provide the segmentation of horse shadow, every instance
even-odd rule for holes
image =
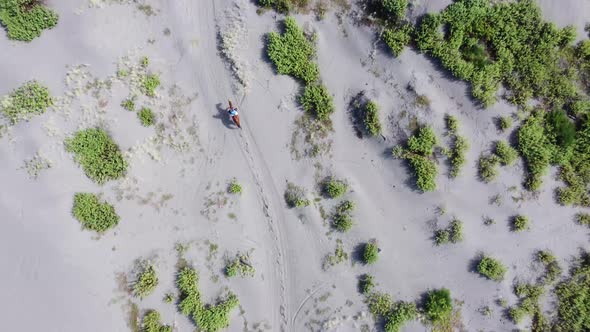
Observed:
[[[216,106],[218,113],[212,116],[215,118],[220,119],[221,119],[222,122],[224,126],[230,129],[234,128],[235,126],[233,122],[229,117],[226,108],[220,103],[219,102]]]

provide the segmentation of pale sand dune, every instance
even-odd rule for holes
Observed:
[[[134,113],[123,110],[118,103],[128,95],[128,87],[117,79],[101,99],[109,103],[97,114],[98,100],[88,96],[74,99],[71,105],[14,127],[10,136],[0,139],[1,218],[5,224],[0,234],[1,304],[4,328],[15,331],[128,331],[129,296],[121,287],[119,275],[132,273],[135,259],[153,259],[161,281],[154,294],[141,301],[133,299],[141,310],[158,309],[164,323],[175,325],[177,331],[193,331],[193,324],[162,297],[175,289],[176,242],[191,243],[185,258],[200,271],[200,288],[207,302],[213,301],[225,286],[235,292],[245,313],[234,310],[229,331],[241,331],[260,323],[271,331],[358,331],[363,323],[375,328],[357,289],[357,275],[369,272],[375,276],[379,288],[400,300],[415,300],[427,289],[447,287],[462,304],[463,323],[468,331],[515,329],[494,301],[501,297],[513,304],[512,281],[533,279],[532,253],[538,249],[552,249],[563,266],[588,242],[587,232],[571,221],[576,210],[555,205],[553,196],[554,180],[549,175],[538,198],[516,203],[510,197],[521,192],[523,164],[501,169],[499,179],[487,185],[477,180],[476,160],[499,137],[491,119],[517,110],[503,101],[485,110],[477,109],[470,99],[466,84],[449,78],[430,59],[407,48],[397,60],[374,46],[374,32],[344,19],[341,24],[331,13],[320,23],[309,15],[295,17],[301,25],[318,33],[318,61],[322,77],[336,104],[331,154],[320,159],[322,170],[318,171],[311,160],[295,161],[290,151],[291,134],[301,111],[294,100],[300,85],[288,76],[277,76],[263,54],[265,33],[279,28],[280,16],[270,12],[258,16],[252,2],[237,0],[152,2],[159,14],[148,17],[131,5],[112,4],[90,9],[73,0],[48,1],[60,14],[60,24],[29,44],[14,43],[0,33],[2,86],[0,96],[33,77],[47,85],[57,97],[71,90],[64,85],[66,65],[89,64],[88,71],[99,80],[116,74],[118,59],[128,54],[149,56],[152,69],[160,74],[163,85],[156,100],[140,99],[158,112],[159,120],[171,127],[173,114],[185,116],[173,138],[190,146],[180,153],[168,145],[149,143],[155,129],[141,127]],[[432,125],[442,139],[445,112],[459,117],[462,134],[470,139],[468,163],[459,179],[447,179],[447,166],[441,161],[437,192],[422,194],[414,190],[409,169],[389,156],[390,149],[408,135],[408,118],[399,119],[403,110]],[[110,182],[100,187],[89,180],[63,149],[62,139],[77,129],[102,122],[124,150],[129,150],[130,170],[126,180]],[[287,179],[314,192],[316,171],[319,176],[335,175],[349,180],[352,190],[346,197],[356,201],[355,226],[347,235],[329,235],[316,207],[288,211],[282,198]],[[99,238],[81,228],[71,214],[73,193],[81,191],[103,193],[121,216],[120,225]],[[380,104],[385,139],[357,139],[346,109],[351,97],[362,90]],[[376,238],[382,250],[378,264],[368,267],[347,262],[324,272],[321,265],[326,254],[334,250],[336,238],[342,239],[345,249],[350,252],[361,242]],[[569,0],[556,7],[553,1],[540,1],[546,17],[561,25],[573,23],[581,33],[589,2]],[[490,253],[510,267],[506,278],[501,284],[485,280],[469,270],[470,264],[479,252]],[[432,239],[435,221],[444,226],[454,215],[464,222],[465,241],[457,245],[435,248]],[[228,279],[221,275],[225,257],[250,250],[256,273],[253,279]],[[205,211],[204,201],[223,190],[233,176],[245,187],[241,197],[231,197],[227,206]],[[20,167],[39,150],[55,165],[33,181]],[[243,131],[231,127],[217,105],[224,107],[229,98],[240,106]],[[226,57],[234,62],[233,67],[220,56],[218,38],[230,28],[240,28]],[[518,213],[531,217],[532,229],[519,235],[509,231],[509,217]],[[417,110],[407,84],[431,100],[429,109]],[[443,9],[450,1],[417,1],[416,12]],[[209,261],[207,240],[220,246],[217,255]],[[491,318],[483,317],[477,310],[487,304],[495,310]],[[406,331],[422,331],[426,328],[415,321],[405,326]],[[503,199],[502,206],[489,205],[489,199],[499,193]],[[175,105],[179,94],[192,100],[182,107]],[[494,217],[496,225],[483,226],[482,216]],[[444,205],[448,214],[437,217],[436,207]],[[188,135],[193,120],[196,124],[196,135]],[[234,74],[246,82],[236,88]],[[173,84],[178,86],[176,97],[168,93]],[[320,202],[330,212],[334,201]],[[150,158],[158,148],[159,162]],[[518,184],[517,193],[507,190]],[[238,220],[227,217],[234,212]]]

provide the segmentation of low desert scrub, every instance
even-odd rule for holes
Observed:
[[[374,277],[368,274],[364,274],[359,277],[359,291],[364,295],[368,295],[371,293],[375,286]]]
[[[453,219],[447,228],[438,230],[435,233],[435,237],[434,237],[436,245],[441,245],[449,243],[453,243],[453,244],[461,242],[463,239],[463,223],[457,219]]]
[[[466,158],[465,154],[469,148],[469,144],[467,139],[465,137],[458,135],[459,123],[458,119],[456,117],[449,115],[445,117],[447,129],[453,141],[449,156],[451,166],[450,175],[453,178],[458,176],[462,168],[466,162]]]
[[[288,207],[293,208],[302,208],[308,206],[310,203],[309,199],[306,198],[306,190],[302,187],[300,187],[288,181],[284,197]]]
[[[247,277],[253,277],[255,273],[255,269],[252,264],[250,260],[249,255],[245,254],[238,254],[235,258],[227,263],[225,267],[225,273],[227,277],[241,276],[242,278]]]
[[[322,184],[322,190],[324,195],[332,199],[340,197],[346,193],[348,189],[348,185],[346,181],[332,177],[328,177]]]
[[[144,107],[138,112],[138,117],[142,126],[147,127],[154,125],[155,121],[155,116],[153,112],[150,108]]]
[[[378,112],[379,114],[379,108],[376,103],[372,101],[368,101],[364,107],[363,122],[366,130],[370,135],[375,136],[379,135],[381,132],[381,125],[379,119]]]
[[[313,61],[316,53],[314,44],[306,37],[303,31],[292,17],[287,17],[284,21],[284,31],[282,35],[276,32],[270,32],[267,36],[267,55],[274,64],[278,73],[285,75],[289,75],[299,79],[308,84],[318,81],[319,77],[319,70],[317,64]]]
[[[179,309],[185,315],[191,318],[199,330],[206,332],[216,332],[229,326],[230,320],[229,315],[234,308],[238,307],[239,303],[238,299],[233,293],[229,293],[224,299],[218,299],[216,304],[207,304],[203,303],[198,286],[199,277],[196,271],[189,267],[185,267],[178,274],[176,283],[180,293],[179,302]]]
[[[436,179],[438,172],[435,162],[432,160],[433,156],[434,148],[437,144],[437,140],[432,127],[422,127],[407,141],[406,148],[399,146],[395,147],[392,152],[395,157],[404,159],[408,161],[410,165],[414,170],[416,178],[416,183],[419,189],[425,192],[436,190]]]
[[[334,112],[334,107],[332,97],[324,85],[316,83],[306,85],[304,91],[299,100],[305,111],[314,117],[319,120],[326,120],[329,118],[330,114]]]
[[[372,293],[367,296],[366,301],[368,305],[369,311],[376,319],[382,317],[385,321],[384,329],[388,332],[398,332],[406,322],[416,319],[418,315],[418,311],[414,303],[400,301],[394,303],[392,299],[388,294],[380,293]]]
[[[589,303],[590,295],[590,255],[585,251],[571,269],[569,277],[558,284],[554,292],[557,298],[557,313],[554,325],[552,329],[559,332],[574,331],[586,331],[590,330],[590,307]]]
[[[331,267],[344,262],[349,259],[349,254],[345,251],[341,241],[337,240],[336,246],[335,250],[333,254],[328,254],[325,258],[323,264],[323,269],[326,270]]]
[[[45,112],[47,108],[53,105],[53,99],[50,95],[49,90],[35,81],[31,81],[24,84],[20,87],[14,90],[7,96],[3,97],[0,101],[0,111],[9,119],[12,124],[15,124],[22,120],[29,120],[32,116],[41,114]]]
[[[143,317],[141,326],[142,332],[172,332],[172,327],[167,325],[161,325],[161,318],[159,312],[154,310],[150,310]]]
[[[337,205],[334,212],[331,217],[332,221],[332,227],[338,231],[343,232],[347,232],[353,227],[353,222],[351,214],[355,207],[354,202],[346,200],[347,201],[343,201]]]
[[[117,225],[120,219],[119,215],[115,211],[114,207],[110,204],[106,202],[102,202],[97,195],[88,193],[76,193],[74,196],[74,201],[72,211],[73,215],[81,224],[83,228],[95,231],[101,233]]]
[[[519,299],[519,305],[512,307],[508,310],[509,317],[517,324],[521,323],[525,316],[531,316],[534,325],[541,329],[540,331],[548,330],[549,326],[546,320],[543,316],[539,303],[539,299],[543,295],[544,291],[543,286],[528,284],[517,284],[514,289],[516,294]]]
[[[9,39],[29,42],[40,36],[43,30],[50,29],[57,25],[59,17],[57,13],[43,4],[42,0],[4,0],[0,2],[0,21],[5,28]]]
[[[396,57],[400,55],[406,46],[410,44],[412,36],[414,29],[412,25],[408,24],[400,24],[395,26],[386,28],[383,32],[382,38],[385,43]]]
[[[498,125],[501,131],[504,132],[511,128],[513,124],[513,122],[512,118],[508,116],[503,116],[505,117],[500,117],[498,121]]]
[[[495,148],[495,153],[499,158],[499,162],[503,165],[509,166],[513,165],[516,160],[519,156],[517,150],[510,146],[507,142],[503,141],[497,141]]]
[[[529,220],[526,216],[518,215],[513,218],[512,223],[512,230],[516,232],[520,232],[529,229],[529,224],[530,224]]]
[[[545,251],[541,250],[536,253],[536,258],[538,262],[542,263],[545,267],[545,272],[541,280],[543,284],[549,284],[559,279],[560,275],[561,277],[562,270],[555,256],[549,251],[545,250]]]
[[[228,193],[232,194],[237,195],[241,194],[243,190],[241,185],[240,184],[237,180],[238,179],[232,179],[227,188]]]
[[[147,74],[141,78],[140,87],[142,92],[147,96],[151,97],[155,97],[156,95],[156,89],[159,87],[160,83],[160,79],[158,75],[156,74]]]
[[[379,249],[376,241],[370,241],[365,244],[363,249],[362,260],[364,264],[372,264],[376,263],[380,249]]]
[[[23,167],[27,172],[30,178],[37,179],[40,174],[45,170],[50,169],[53,165],[51,161],[38,153],[36,153],[32,158],[24,161],[24,165]]]
[[[449,290],[444,288],[440,289],[428,291],[426,302],[424,308],[427,319],[434,325],[440,324],[444,322],[449,320],[453,311],[453,305]]]
[[[575,218],[576,218],[576,221],[578,224],[590,227],[590,214],[586,213],[578,213]]]
[[[498,167],[500,163],[500,159],[497,155],[493,154],[488,156],[481,155],[479,159],[478,166],[478,173],[481,180],[487,183],[491,182],[497,177],[498,173]]]
[[[155,289],[159,282],[156,271],[154,265],[146,261],[142,261],[139,265],[139,271],[137,275],[136,279],[132,286],[132,291],[133,295],[140,298],[144,298],[151,294]]]
[[[142,56],[140,60],[139,63],[140,61],[140,66],[145,69],[147,69],[147,66],[148,68],[150,62],[148,57],[147,56],[143,56],[143,58]]]
[[[479,261],[477,265],[477,271],[483,276],[491,280],[496,281],[502,281],[507,270],[507,269],[500,261],[489,256],[483,256]]]
[[[131,111],[135,111],[135,103],[134,98],[127,98],[121,102],[121,107],[122,107],[126,110]]]
[[[260,6],[264,8],[271,9],[271,8],[278,12],[278,13],[287,14],[294,11],[301,11],[307,9],[308,5],[310,4],[310,0],[256,0],[256,3]]]
[[[102,184],[110,180],[118,179],[124,176],[127,169],[127,163],[118,147],[107,133],[103,129],[97,128],[89,128],[75,133],[74,136],[65,140],[65,145],[68,152],[74,153],[74,158],[82,167],[88,177],[99,184]]]

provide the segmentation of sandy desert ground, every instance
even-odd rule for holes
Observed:
[[[59,100],[49,112],[12,127],[0,140],[0,213],[2,224],[0,235],[0,309],[4,331],[131,331],[136,317],[151,308],[160,311],[162,322],[173,326],[175,331],[193,331],[195,326],[176,306],[162,301],[166,293],[175,293],[179,243],[187,248],[182,257],[199,271],[202,296],[210,303],[227,289],[237,295],[241,306],[232,312],[228,331],[377,331],[357,286],[358,275],[371,273],[380,289],[398,300],[417,301],[426,290],[447,287],[460,305],[462,327],[468,331],[505,331],[530,327],[530,320],[515,326],[497,304],[498,298],[517,303],[512,287],[517,280],[535,280],[541,268],[530,258],[537,249],[551,249],[564,269],[581,248],[588,248],[588,229],[571,221],[579,209],[555,204],[556,168],[546,178],[544,187],[536,196],[521,187],[525,165],[501,168],[498,179],[487,185],[477,177],[477,160],[501,134],[493,123],[498,115],[516,114],[516,107],[502,101],[486,109],[477,108],[469,96],[466,84],[447,75],[429,58],[408,47],[397,59],[377,45],[373,28],[357,24],[351,15],[335,5],[320,22],[311,14],[294,15],[300,26],[317,33],[317,60],[323,82],[333,96],[335,107],[330,151],[317,158],[295,158],[293,135],[302,112],[295,98],[301,85],[289,76],[278,75],[264,53],[266,33],[277,30],[283,16],[270,11],[258,15],[256,5],[246,0],[148,1],[154,13],[139,10],[135,2],[48,0],[46,4],[60,14],[59,24],[30,43],[15,42],[0,33],[2,96],[32,78],[44,83]],[[390,157],[391,148],[409,136],[411,119],[430,124],[444,141],[444,114],[455,115],[471,145],[463,173],[456,179],[447,178],[448,166],[441,161],[436,191],[423,194],[413,187],[411,174],[404,162]],[[94,126],[105,127],[124,152],[130,166],[124,178],[101,185],[92,182],[64,149],[63,140],[76,130]],[[142,55],[150,58],[149,69],[161,76],[156,98],[139,99],[154,110],[162,130],[140,125],[135,114],[121,109],[120,102],[135,88],[130,80],[117,78],[117,71],[124,66],[136,67]],[[99,193],[114,205],[121,219],[117,227],[100,235],[82,228],[72,215],[72,196],[78,192]],[[339,200],[324,199],[318,192],[317,180],[330,175],[347,180],[351,190],[344,197],[356,203],[353,228],[346,234],[331,231],[320,210],[330,211]],[[379,104],[384,137],[358,139],[346,110],[351,98],[362,90]],[[545,18],[561,26],[573,24],[581,37],[590,11],[589,0],[539,0]],[[127,292],[139,259],[153,261],[160,281],[154,293],[140,300]],[[506,277],[499,283],[484,279],[471,269],[477,253],[490,253],[509,267]],[[453,217],[463,220],[465,239],[456,245],[435,246],[432,238],[434,230],[447,224]],[[256,272],[252,278],[226,278],[223,273],[226,259],[248,252]],[[289,181],[307,188],[312,204],[304,209],[288,209],[282,196]],[[381,250],[378,263],[366,267],[355,258],[359,244],[375,238]],[[325,256],[334,251],[338,240],[351,256],[345,263],[323,269]],[[34,179],[23,165],[37,153],[52,163]],[[241,111],[242,131],[232,126],[223,112],[228,99],[235,101]],[[444,8],[451,1],[414,0],[414,15]],[[531,230],[521,233],[510,232],[509,220],[515,214],[527,215],[532,222]],[[241,195],[229,195],[225,189],[233,177],[244,187]],[[424,331],[430,328],[416,320],[405,325],[403,331]],[[430,101],[429,107],[416,107],[416,95],[426,95]],[[497,222],[492,226],[483,225],[486,215]],[[493,309],[488,317],[480,312],[486,305]],[[498,195],[500,204],[489,204]]]

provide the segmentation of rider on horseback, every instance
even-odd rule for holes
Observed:
[[[237,107],[234,107],[231,101],[227,101],[229,102],[229,106],[227,109],[228,114],[231,121],[232,120],[240,129],[241,127],[239,119],[238,111]]]

